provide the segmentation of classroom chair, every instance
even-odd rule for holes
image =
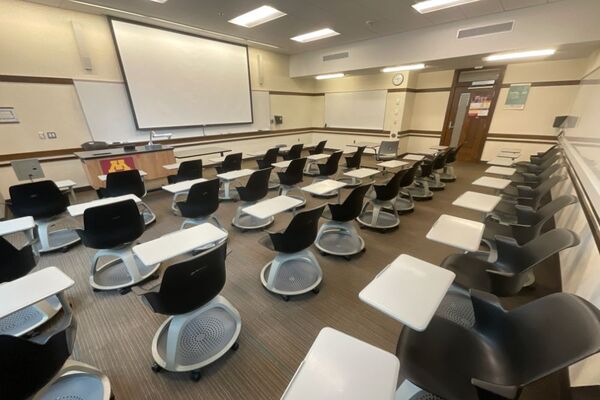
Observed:
[[[53,296],[0,319],[0,335],[5,335],[20,336],[32,331],[46,322],[56,315],[61,310],[61,305],[56,296]],[[21,248],[17,248],[9,242],[4,237],[0,237],[0,284],[18,279],[26,275],[37,265],[38,257],[34,251],[32,243],[28,243]]]
[[[296,213],[285,230],[278,232],[268,232],[268,235],[259,241],[266,248],[277,252],[276,257],[264,266],[261,272],[261,279],[263,286],[269,291],[281,295],[284,301],[289,301],[290,296],[300,295],[309,292],[318,293],[323,274],[320,265],[314,255],[309,249],[317,237],[319,220],[326,205]]]
[[[223,161],[220,166],[215,166],[217,174],[221,174],[233,171],[241,170],[242,158],[242,153],[231,153],[226,155]]]
[[[192,180],[202,178],[203,174],[203,167],[202,160],[191,160],[189,161],[185,161],[180,164],[176,175],[167,176],[168,183],[172,184],[188,180]]]
[[[16,217],[32,216],[35,220],[37,227],[39,242],[35,244],[37,252],[44,253],[58,250],[66,251],[80,240],[73,228],[67,228],[52,230],[50,229],[56,225],[63,216],[69,205],[68,197],[64,195],[53,181],[48,180],[10,186],[9,190],[11,199],[11,208]]]
[[[265,154],[262,159],[256,159],[259,170],[260,169],[270,168],[273,164],[277,162],[279,151],[279,147],[273,147],[268,150]],[[279,187],[279,182],[273,179],[269,181],[269,190],[276,189]]]
[[[328,204],[330,214],[323,213],[323,217],[330,220],[321,225],[315,241],[315,245],[320,251],[322,255],[328,254],[345,257],[349,261],[351,256],[365,251],[365,242],[353,226],[353,220],[359,216],[362,210],[364,197],[371,185],[367,184],[354,188],[342,204]]]
[[[416,171],[416,175],[413,184],[405,188],[403,192],[408,192],[414,200],[422,200],[420,201],[431,200],[433,197],[433,192],[429,188],[429,182],[427,178],[432,173],[432,169],[433,165],[430,163],[426,163],[421,161],[419,165],[419,169]]]
[[[439,151],[431,160],[425,159],[423,163],[427,164],[431,163],[431,174],[423,179],[427,181],[429,189],[435,191],[444,190],[446,185],[441,179],[441,175],[445,166],[447,157],[448,151]]]
[[[98,250],[92,259],[91,269],[89,280],[94,291],[105,290],[118,290],[122,294],[128,293],[131,286],[136,285],[154,274],[160,265],[146,266],[133,254],[132,249],[137,239],[143,234],[145,227],[144,221],[135,202],[132,199],[99,206],[86,209],[83,216],[85,228],[76,230],[86,247]],[[113,259],[101,266],[97,266],[101,257],[109,257]]]
[[[459,146],[450,148],[446,157],[445,164],[443,168],[443,172],[440,175],[440,180],[447,183],[451,182],[455,182],[457,178],[455,172],[453,165],[457,159],[457,156],[464,143],[461,143]]]
[[[303,144],[299,143],[300,144],[296,144],[292,145],[289,151],[283,153],[283,156],[284,160],[292,160],[300,158],[302,157]]]
[[[361,167],[362,156],[367,146],[359,146],[356,150],[351,156],[345,158],[346,163],[346,167],[343,172],[345,172],[357,169]],[[349,177],[343,177],[338,180],[347,184],[347,187],[355,187],[361,185],[361,180],[357,179],[353,179]]]
[[[512,183],[510,187],[512,187],[516,190],[513,193],[518,193],[515,186],[521,185],[528,186],[534,188],[552,176],[559,171],[563,169],[563,165],[556,163],[546,169],[538,173],[517,172],[510,178]]]
[[[274,221],[274,216],[264,219],[260,219],[243,212],[244,208],[254,204],[266,197],[268,193],[270,176],[272,168],[268,168],[257,170],[251,174],[245,186],[238,186],[237,189],[242,204],[238,206],[234,217],[231,224],[243,231],[261,229],[271,225]]]
[[[547,376],[600,352],[600,310],[583,298],[567,293],[555,293],[535,300],[511,310],[504,309],[496,296],[472,289],[469,298],[472,305],[475,323],[470,327],[436,315],[424,332],[403,328],[398,341],[396,353],[400,361],[400,375],[423,390],[412,398],[459,400],[501,399],[519,399],[525,387]]]
[[[108,173],[106,177],[106,186],[104,189],[100,189],[100,197],[116,197],[129,194],[133,194],[141,199],[146,196],[147,192],[142,178],[138,170],[127,170]],[[139,203],[142,208],[142,213],[144,220],[146,226],[156,221],[156,216],[149,206],[143,202]]]
[[[386,183],[373,185],[374,191],[374,195],[365,203],[361,212],[357,219],[358,223],[362,226],[384,231],[390,230],[399,226],[400,220],[395,204],[395,200],[398,195],[400,187],[400,183],[408,170],[399,170]],[[390,212],[385,210],[392,210]]]
[[[440,266],[450,270],[456,274],[455,284],[467,289],[475,289],[492,293],[498,296],[513,296],[520,292],[523,287],[532,284],[534,280],[533,273],[533,268],[545,260],[565,249],[573,247],[579,244],[579,239],[575,233],[566,229],[554,229],[545,233],[523,245],[519,245],[516,240],[508,237],[500,236],[495,237],[497,257],[494,262],[487,261],[486,257],[476,253],[468,253],[454,254],[446,257]]]
[[[383,140],[380,144],[377,151],[375,155],[377,161],[384,161],[393,160],[397,158],[398,149],[399,145],[399,140]]]
[[[280,182],[279,195],[284,195],[296,198],[303,202],[297,207],[301,207],[306,204],[306,200],[302,191],[298,189],[297,185],[303,182],[303,173],[307,160],[306,158],[299,158],[291,161],[288,167],[282,172],[277,172],[277,175]],[[299,194],[292,195],[288,194],[294,190],[296,190]]]
[[[159,286],[151,291],[140,292],[144,301],[155,313],[169,316],[158,329],[152,342],[152,354],[154,361],[151,369],[157,373],[163,370],[174,372],[189,372],[192,380],[197,381],[202,377],[201,369],[223,357],[230,350],[236,351],[239,346],[237,342],[241,329],[241,321],[240,314],[230,302],[220,294],[226,282],[226,268],[227,240],[193,257],[169,266],[164,272]]]
[[[184,229],[188,227],[202,224],[207,222],[212,223],[219,228],[224,230],[216,216],[215,213],[219,207],[219,189],[220,183],[218,178],[214,178],[206,181],[197,183],[192,186],[189,191],[186,200],[175,204],[180,211],[181,215],[185,219],[179,229]]]
[[[69,359],[72,352],[76,335],[76,324],[68,305],[63,304],[64,312],[57,323],[52,328],[44,331],[32,338],[19,337],[10,335],[0,335],[0,399],[26,399],[32,397],[37,400],[74,399],[99,400],[108,400],[112,398],[110,382],[106,376],[97,369],[89,365]]]
[[[318,182],[323,180],[330,179],[336,175],[338,171],[339,162],[343,154],[343,150],[333,152],[324,164],[317,164],[319,171],[319,173],[314,177],[313,182]],[[313,195],[315,197],[329,198],[334,197],[338,195],[337,191],[332,191],[319,196]]]
[[[419,170],[421,163],[420,161],[416,162],[407,170],[400,183],[400,189],[398,195],[395,200],[395,204],[396,210],[399,214],[405,214],[414,211],[415,205],[413,197],[411,193],[408,189],[413,187],[415,181],[416,175]]]
[[[315,147],[315,148],[311,150],[309,148],[309,154],[312,155],[321,154],[324,152],[327,141],[328,140],[323,140],[325,141],[320,141]]]

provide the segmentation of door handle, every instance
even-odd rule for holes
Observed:
[[[448,127],[448,129],[453,129],[454,127],[454,122],[452,121],[450,121]]]

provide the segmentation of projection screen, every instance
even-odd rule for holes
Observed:
[[[248,124],[253,122],[247,46],[224,42],[117,19],[110,19],[112,31],[128,93],[138,129],[151,129],[236,124]]]

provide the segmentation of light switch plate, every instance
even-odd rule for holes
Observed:
[[[57,136],[56,132],[47,132],[47,137],[50,139],[56,139],[57,137]]]
[[[38,135],[39,139],[44,140],[46,139],[46,134],[43,132],[38,132]]]

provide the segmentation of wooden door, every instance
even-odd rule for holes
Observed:
[[[459,86],[454,88],[446,125],[443,134],[442,144],[456,146],[462,143],[462,147],[458,154],[458,159],[465,161],[479,161],[483,150],[497,98],[498,94],[498,89],[494,86],[473,87]]]

